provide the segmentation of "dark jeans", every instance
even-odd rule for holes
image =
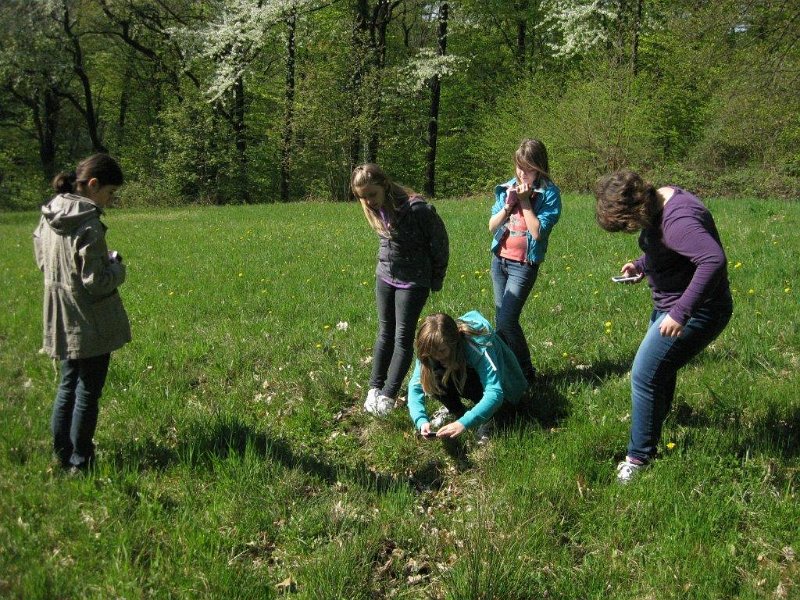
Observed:
[[[504,339],[515,355],[523,372],[528,376],[533,369],[529,347],[520,323],[520,315],[537,278],[539,268],[538,264],[524,264],[497,257],[496,255],[492,257],[491,272],[494,293],[496,330]]]
[[[640,345],[634,360],[631,373],[632,399],[631,432],[627,456],[646,462],[655,456],[664,421],[671,407],[675,391],[678,370],[713,341],[726,326],[732,316],[732,302],[725,301],[703,306],[689,319],[679,337],[665,337],[660,334],[659,326],[668,313],[653,310],[648,330]]]
[[[379,278],[376,282],[376,294],[379,328],[373,352],[373,362],[370,380],[370,387],[379,389],[379,393],[394,399],[397,395],[413,359],[413,345],[417,322],[430,292],[429,288],[419,288],[401,289],[392,287]]]
[[[61,378],[54,402],[51,422],[54,450],[64,467],[75,466],[83,469],[93,460],[94,452],[93,436],[96,428],[99,408],[99,400],[106,380],[110,359],[110,353],[89,358],[61,361]]]
[[[482,399],[484,390],[477,372],[474,368],[467,366],[467,375],[463,390],[459,392],[452,378],[445,387],[444,394],[436,397],[449,411],[453,416],[457,419],[464,415],[468,410],[463,403],[462,399],[467,399],[476,404]],[[438,366],[433,369],[437,383],[441,386],[444,373],[444,368]]]

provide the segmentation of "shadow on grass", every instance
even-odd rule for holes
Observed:
[[[599,362],[586,369],[578,369],[573,366],[554,374],[540,374],[525,400],[516,413],[510,418],[503,419],[503,421],[518,421],[535,423],[544,428],[551,428],[556,427],[569,415],[571,406],[565,391],[576,385],[600,385],[607,377],[624,375],[630,370],[630,363]]]
[[[697,428],[718,428],[721,434],[734,440],[737,455],[741,458],[756,449],[769,455],[789,459],[800,457],[800,405],[782,407],[770,404],[763,413],[748,417],[743,415],[740,407],[716,394],[713,390],[708,389],[714,400],[710,411],[697,410],[686,402],[677,403],[669,417],[681,426]]]
[[[214,458],[224,458],[232,455],[243,456],[246,451],[254,452],[258,457],[276,462],[288,469],[300,469],[330,485],[342,480],[355,483],[365,488],[384,493],[410,484],[409,480],[395,475],[375,472],[363,464],[354,466],[333,464],[309,455],[296,452],[284,441],[271,437],[266,433],[257,430],[233,417],[219,417],[210,423],[195,422],[189,425],[174,448],[165,446],[151,439],[131,441],[109,450],[109,460],[117,469],[162,470],[176,464],[195,466],[209,465]]]

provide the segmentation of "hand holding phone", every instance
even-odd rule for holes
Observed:
[[[637,283],[642,279],[643,275],[641,274],[631,276],[627,275],[618,276],[614,276],[610,279],[616,283]]]
[[[437,437],[437,435],[435,431],[433,431],[429,430],[429,431],[425,433],[421,433],[422,436],[427,439],[432,439]]]

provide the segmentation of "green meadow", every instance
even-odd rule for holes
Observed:
[[[708,200],[726,246],[735,304],[734,318],[720,338],[682,372],[657,462],[628,487],[616,484],[614,466],[624,455],[630,420],[628,369],[651,313],[647,286],[621,286],[609,281],[624,262],[638,255],[636,236],[603,233],[594,222],[592,198],[570,194],[522,321],[541,380],[531,405],[498,429],[488,446],[477,446],[470,435],[445,443],[419,439],[403,407],[381,421],[362,412],[375,330],[374,273],[377,244],[357,204],[313,203],[107,211],[109,246],[124,255],[129,277],[120,290],[130,317],[135,341],[114,354],[99,416],[97,469],[87,476],[67,477],[51,461],[49,419],[57,375],[51,360],[40,354],[42,278],[33,261],[31,236],[37,214],[0,214],[0,598],[42,598],[478,598],[800,598],[800,343],[798,309],[800,204],[765,200]],[[443,292],[433,295],[424,312],[479,310],[492,319],[487,198],[435,201],[450,233],[451,261]]]

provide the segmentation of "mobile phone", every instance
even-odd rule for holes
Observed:
[[[639,275],[629,276],[614,276],[610,279],[616,283],[620,283],[637,282],[643,277],[640,273]]]
[[[426,434],[420,434],[424,437],[428,439],[430,439],[435,438],[437,434],[436,433],[435,431],[430,431]]]

